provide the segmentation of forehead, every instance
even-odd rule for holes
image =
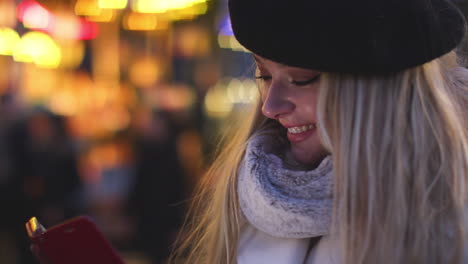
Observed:
[[[256,54],[253,55],[253,56],[259,68],[272,69],[279,69],[291,71],[299,73],[306,73],[304,74],[311,73],[319,73],[319,71],[311,69],[297,67],[285,65],[286,64],[279,63],[266,58],[260,56]]]

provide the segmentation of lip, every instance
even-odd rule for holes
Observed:
[[[292,143],[298,143],[307,139],[316,132],[316,127],[313,128],[308,130],[301,133],[291,133],[287,132],[287,136],[288,140]],[[311,124],[293,125],[287,125],[283,124],[283,126],[286,128],[299,127],[306,125],[310,125]]]

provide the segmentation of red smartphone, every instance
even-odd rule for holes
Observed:
[[[61,224],[54,226],[47,230],[33,217],[25,224],[28,235],[33,243],[39,250],[41,255],[51,264],[124,264],[122,259],[104,236],[90,217],[84,216],[80,216],[71,219]]]

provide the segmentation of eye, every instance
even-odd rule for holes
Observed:
[[[255,79],[260,80],[267,81],[272,79],[272,76],[264,75],[258,75],[260,76],[255,76]]]
[[[290,81],[291,83],[297,86],[305,86],[316,82],[320,79],[321,75],[319,74],[315,76],[314,77],[303,81],[293,80]]]

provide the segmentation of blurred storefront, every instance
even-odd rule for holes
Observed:
[[[90,214],[129,263],[162,263],[177,232],[192,189],[208,163],[226,120],[251,105],[257,95],[253,76],[253,63],[249,54],[232,37],[225,1],[200,0],[0,0],[0,156],[0,204],[3,210],[0,232],[0,263],[35,263],[29,251],[23,223],[35,215],[46,226],[52,226],[68,218],[81,214]]]

